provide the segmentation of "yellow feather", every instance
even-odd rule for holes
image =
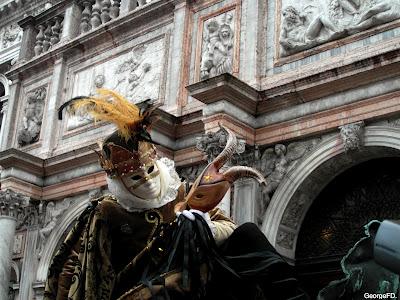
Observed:
[[[99,95],[78,100],[75,101],[71,106],[70,114],[78,112],[82,114],[86,113],[92,116],[97,121],[108,121],[113,123],[117,126],[120,136],[128,140],[134,132],[138,124],[142,122],[143,118],[140,114],[140,110],[135,104],[131,103],[126,99],[124,97],[113,91],[105,89],[96,90]]]

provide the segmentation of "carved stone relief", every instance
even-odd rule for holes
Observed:
[[[294,245],[295,234],[293,232],[289,232],[281,229],[280,228],[277,235],[277,239],[276,241],[278,245],[284,248],[288,249],[292,249]]]
[[[209,19],[203,23],[203,30],[202,43],[200,67],[200,79],[203,80],[224,73],[231,73],[232,69],[234,50],[234,28],[235,26],[234,9],[225,13]]]
[[[302,2],[291,0],[282,0],[282,12],[279,42],[281,46],[280,56],[286,56],[336,39],[354,34],[375,26],[389,22],[400,18],[400,2],[397,0],[367,0],[363,1],[353,0],[309,0]]]
[[[71,198],[66,198],[62,201],[56,202],[57,203],[51,202],[48,203],[45,209],[45,214],[43,214],[43,223],[41,229],[39,230],[38,253],[38,257],[40,258],[42,254],[45,243],[54,228],[57,224],[64,212],[68,209],[71,204]]]
[[[148,80],[152,69],[152,65],[148,59],[146,60],[145,54],[148,46],[141,45],[141,46],[136,47],[131,51],[130,55],[117,66],[114,72],[117,78],[117,82],[113,89],[115,90],[136,102],[142,102],[148,98],[153,99],[157,96],[151,91],[151,86],[144,84],[145,76]]]
[[[3,49],[10,47],[20,42],[22,38],[22,29],[16,24],[11,24],[7,26],[0,29],[0,50]]]
[[[340,135],[342,139],[345,152],[347,152],[353,150],[358,150],[362,147],[363,143],[364,126],[364,122],[358,122],[356,123],[349,124],[342,126],[339,127],[340,131]]]
[[[210,132],[206,133],[200,137],[196,138],[197,142],[195,147],[206,154],[209,162],[210,162],[222,151],[226,144],[227,140],[227,134],[225,130],[221,129],[216,132]],[[244,139],[237,139],[238,146],[236,150],[236,154],[240,154],[244,152],[246,144]]]
[[[258,221],[261,223],[264,217],[265,212],[275,191],[288,171],[290,169],[308,152],[312,149],[320,142],[320,138],[317,138],[306,141],[298,142],[294,142],[286,146],[282,144],[277,144],[273,147],[266,149],[263,153],[260,160],[260,170],[266,178],[266,187],[263,192],[262,202],[260,201]]]
[[[293,229],[297,229],[300,224],[300,218],[301,218],[304,211],[304,208],[307,203],[308,198],[305,194],[301,194],[297,199],[297,201],[291,201],[287,208],[286,206],[286,208],[282,219],[281,225],[282,224]]]
[[[17,138],[19,146],[23,146],[31,144],[38,141],[40,133],[42,122],[44,108],[46,95],[46,90],[43,86],[27,94],[26,99],[26,104],[24,110],[21,127],[19,129]]]
[[[157,99],[160,97],[161,83],[161,75],[163,71],[163,65],[165,53],[164,40],[159,39],[147,44],[134,47],[131,51],[122,54],[109,60],[78,70],[74,75],[72,93],[72,97],[80,95],[94,95],[96,88],[108,88],[116,91],[134,103],[138,103],[148,99]],[[67,118],[67,130],[71,130],[89,123],[93,120],[85,116],[75,116]]]

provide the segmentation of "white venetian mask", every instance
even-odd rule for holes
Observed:
[[[156,198],[160,195],[161,187],[160,173],[158,168],[156,164],[152,164],[147,166],[128,176],[123,176],[121,179],[123,183],[130,193],[137,197],[144,199],[152,199]]]

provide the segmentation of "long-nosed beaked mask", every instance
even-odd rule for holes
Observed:
[[[221,168],[234,154],[237,148],[237,140],[235,134],[227,128],[222,126],[222,127],[228,134],[226,146],[220,154],[210,163],[207,166],[200,176],[196,179],[186,198],[187,202],[191,208],[206,212],[217,206],[228,190],[233,182],[240,178],[247,177],[255,178],[260,184],[265,184],[265,178],[260,172],[253,168],[244,166],[234,166],[222,173],[218,172]]]

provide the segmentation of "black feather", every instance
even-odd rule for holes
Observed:
[[[58,110],[58,119],[61,120],[62,120],[62,111],[66,108],[74,103],[75,101],[89,98],[91,97],[83,96],[78,96],[69,100],[63,104],[62,104]]]

